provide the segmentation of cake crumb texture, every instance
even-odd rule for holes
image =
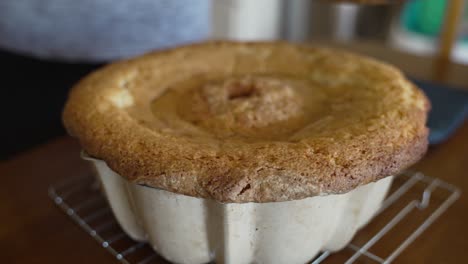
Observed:
[[[129,181],[195,197],[208,198],[223,202],[267,202],[293,200],[319,195],[345,193],[357,187],[397,173],[419,160],[426,153],[428,130],[425,124],[430,105],[423,93],[396,68],[373,59],[339,50],[280,42],[240,42],[218,41],[190,45],[152,53],[106,66],[83,79],[72,89],[63,113],[64,124],[71,135],[78,138],[83,148],[89,155],[105,161],[109,167]]]

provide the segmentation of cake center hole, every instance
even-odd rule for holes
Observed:
[[[231,84],[228,89],[228,99],[231,100],[237,99],[248,98],[252,96],[255,92],[256,88],[254,83],[248,83],[236,82],[232,84]]]

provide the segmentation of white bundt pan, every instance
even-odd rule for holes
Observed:
[[[260,203],[221,203],[211,200],[192,197],[131,183],[110,169],[105,162],[84,155],[83,158],[92,162],[96,169],[104,191],[114,214],[124,231],[135,240],[146,241],[164,258],[174,263],[200,264],[212,261],[228,264],[266,263],[271,264],[301,264],[309,262],[322,250],[338,251],[348,244],[358,229],[367,223],[379,208],[391,184],[393,177],[387,177],[376,182],[365,185],[345,194],[310,197],[305,199],[282,202]]]

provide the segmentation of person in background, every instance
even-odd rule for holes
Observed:
[[[64,134],[60,119],[61,110],[69,89],[77,81],[86,74],[107,62],[130,57],[152,50],[179,44],[198,41],[207,38],[210,32],[210,0],[197,0],[195,6],[192,0],[78,0],[1,0],[0,5],[0,69],[2,73],[2,127],[0,135],[4,143],[0,149],[0,158],[4,159],[19,151],[56,136]]]

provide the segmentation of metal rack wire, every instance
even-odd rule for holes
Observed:
[[[317,256],[311,263],[344,263],[348,264],[361,262],[382,263],[391,263],[418,237],[460,197],[460,190],[456,187],[441,180],[426,176],[420,173],[408,172],[396,176],[389,195],[368,226],[359,232],[348,246],[340,252],[333,253],[326,251]],[[139,264],[160,263],[168,263],[154,252],[147,243],[132,241],[120,228],[112,213],[93,176],[87,175],[82,177],[71,179],[49,187],[49,195],[56,205],[60,208],[85,231],[96,240],[120,262],[126,264],[135,263]],[[399,234],[398,238],[390,238],[399,241],[394,248],[379,248],[379,242],[393,234]],[[406,228],[401,227],[402,222]],[[404,228],[407,232],[401,232]]]

